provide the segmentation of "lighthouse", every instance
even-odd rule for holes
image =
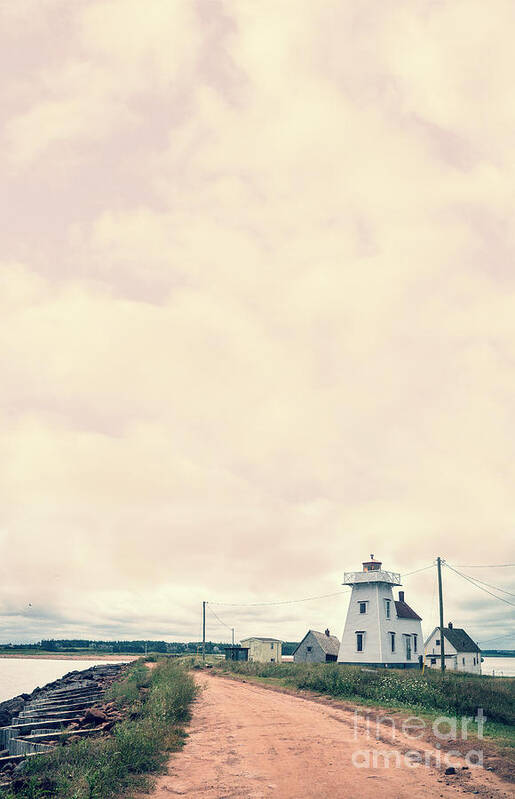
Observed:
[[[394,599],[393,588],[401,585],[400,573],[384,570],[381,563],[371,555],[369,560],[362,563],[362,571],[345,573],[343,584],[351,586],[352,590],[345,626],[338,654],[338,662],[342,663],[397,668],[418,668],[423,654],[423,642],[420,616],[406,603],[404,591],[399,591],[398,599]]]

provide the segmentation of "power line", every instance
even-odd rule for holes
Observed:
[[[457,568],[498,568],[515,567],[515,563],[508,563],[506,564],[492,564],[488,565],[484,564],[466,565],[461,565],[455,567]]]
[[[515,597],[515,594],[502,588],[490,584],[480,580],[476,578],[473,578],[469,576],[470,578],[471,579],[478,583],[480,583],[494,589],[511,596]]]
[[[327,594],[299,599],[263,602],[247,603],[210,602],[209,604],[213,604],[218,606],[235,607],[259,607],[266,606],[291,604],[317,600],[319,599],[342,595],[348,592],[347,590],[340,590],[340,591]],[[435,563],[433,563],[408,573],[400,575],[404,578],[411,575],[434,567]]]
[[[315,600],[344,594],[348,592],[340,590],[340,591],[328,594],[300,599],[251,603],[234,603],[214,602],[210,603],[218,606],[235,607],[254,607],[263,606],[280,605],[297,603]]]
[[[228,629],[232,631],[233,628],[221,620],[213,610],[209,607],[209,603],[207,603],[207,607],[211,614],[216,618],[218,622]]]
[[[494,641],[502,640],[506,638],[511,638],[515,637],[515,633],[512,632],[505,635],[499,636],[495,638],[488,639],[479,641],[478,643],[485,644],[490,643]]]
[[[445,563],[446,566],[464,579],[466,580],[477,588],[483,591],[493,597],[511,606],[515,607],[515,603],[510,602],[510,601],[496,595],[476,583],[473,578],[468,577],[447,563]]]
[[[432,563],[427,566],[418,569],[411,572],[405,574],[401,574],[402,579],[403,578],[435,567],[435,563]]]

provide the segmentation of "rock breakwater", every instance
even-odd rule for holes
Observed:
[[[82,737],[107,733],[121,717],[113,702],[103,702],[105,692],[127,667],[125,664],[107,664],[91,667],[82,671],[74,671],[42,688],[37,688],[30,694],[23,694],[0,704],[0,785],[10,782],[23,767],[19,765],[27,758],[50,751],[56,746],[78,740]]]

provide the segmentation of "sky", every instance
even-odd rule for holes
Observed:
[[[219,641],[258,635],[298,641],[309,628],[342,632],[349,593],[338,595],[345,571],[357,570],[370,553],[403,575],[431,565],[438,555],[465,573],[504,590],[502,602],[444,568],[445,617],[480,641],[514,647],[514,575],[514,549],[515,479],[515,103],[513,95],[515,8],[511,0],[497,0],[495,13],[481,0],[153,0],[0,0],[2,218],[0,283],[0,641],[35,641],[43,637],[198,639],[203,599],[209,603],[207,638]],[[406,600],[422,617],[426,635],[437,623],[434,567],[405,578]],[[327,595],[309,602],[256,607],[251,604]]]

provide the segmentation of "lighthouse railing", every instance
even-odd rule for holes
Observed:
[[[401,585],[401,577],[400,573],[382,570],[376,570],[374,571],[364,571],[344,573],[344,577],[343,584],[350,585],[358,583],[383,582],[395,585]]]

